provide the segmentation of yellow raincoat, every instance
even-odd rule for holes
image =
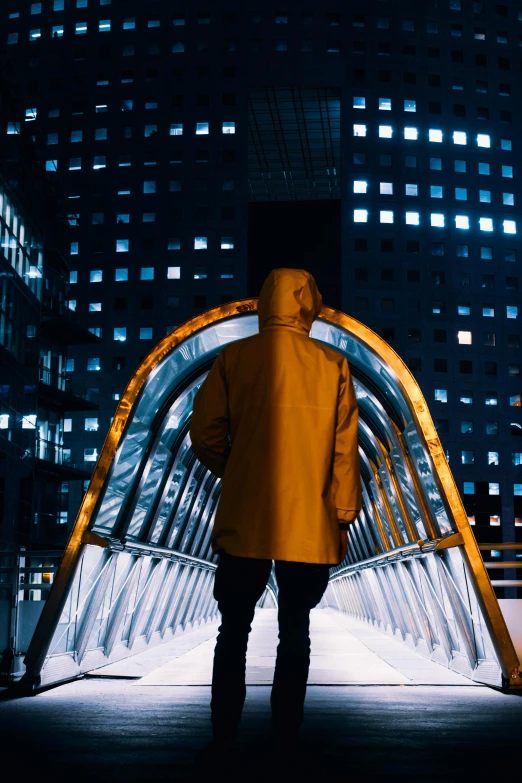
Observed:
[[[332,348],[310,338],[309,333],[323,303],[312,276],[303,269],[274,269],[264,283],[258,302],[259,334],[228,344],[222,349],[194,401],[190,434],[194,453],[202,463],[222,480],[222,490],[215,520],[212,540],[213,550],[243,557],[330,564],[339,563],[339,521],[351,522],[361,508],[361,487],[357,439],[358,411],[347,359]]]

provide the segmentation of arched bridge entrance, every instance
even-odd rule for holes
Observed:
[[[256,300],[244,300],[210,310],[180,326],[154,348],[133,376],[119,404],[49,596],[26,657],[26,682],[37,687],[71,678],[170,639],[174,634],[215,617],[217,609],[211,593],[216,562],[210,547],[211,528],[221,484],[192,454],[188,430],[193,398],[221,347],[258,331]],[[350,363],[360,411],[359,439],[363,485],[363,510],[351,528],[348,559],[333,570],[324,601],[329,606],[375,626],[428,657],[481,683],[520,685],[519,662],[429,412],[418,385],[398,355],[380,337],[355,319],[324,306],[311,334],[346,355]],[[271,582],[261,603],[274,606],[278,588]]]

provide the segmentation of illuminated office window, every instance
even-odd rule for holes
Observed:
[[[485,190],[479,190],[479,199],[481,203],[490,203],[491,201],[491,191]]]
[[[183,135],[183,124],[181,123],[172,123],[170,126],[170,135],[173,136]]]
[[[227,122],[223,122],[222,125],[222,133],[225,134],[235,134],[235,121],[229,121]]]
[[[488,466],[498,466],[499,464],[499,453],[495,451],[488,451],[487,454],[487,462]]]
[[[180,238],[170,238],[168,239],[167,248],[169,250],[180,250],[181,248],[181,243]]]
[[[45,163],[45,170],[54,172],[57,171],[58,167],[58,162],[57,158],[52,160],[46,160]]]
[[[100,20],[99,23],[99,30],[100,32],[109,31],[111,30],[111,20]]]
[[[106,156],[95,156],[94,159],[93,165],[93,169],[97,170],[99,169],[106,168]]]
[[[418,184],[406,183],[405,186],[405,195],[408,196],[418,196]]]
[[[405,127],[404,130],[404,138],[407,140],[417,140],[418,138],[418,129],[414,127]]]
[[[128,268],[118,268],[116,269],[115,270],[115,281],[119,282],[124,281],[128,281]]]
[[[70,253],[71,255],[75,254],[78,254],[79,250],[79,243],[77,242],[71,242],[70,245]]]
[[[207,268],[203,266],[196,266],[194,267],[193,278],[196,279],[206,279],[207,277]]]
[[[103,278],[103,271],[101,270],[91,270],[89,274],[89,281],[92,283],[97,283],[102,282]]]
[[[516,222],[512,220],[504,220],[503,223],[503,229],[504,233],[511,234],[516,234]]]
[[[140,280],[145,280],[149,281],[154,279],[154,267],[142,267],[140,270]]]
[[[475,494],[475,482],[463,482],[463,494]]]
[[[515,452],[513,453],[512,454],[512,464],[515,466],[521,466],[522,464],[522,452]]]
[[[392,108],[392,103],[391,98],[379,98],[378,101],[379,110],[391,110]]]
[[[196,129],[195,131],[196,135],[208,135],[209,133],[209,123],[207,122],[197,122],[196,125]]]
[[[490,392],[485,395],[485,405],[488,406],[497,406],[498,404],[498,394],[495,392]]]
[[[445,223],[445,218],[443,214],[437,213],[431,213],[430,217],[431,225],[431,226],[436,227],[444,227]]]
[[[140,327],[139,335],[139,339],[141,340],[146,339],[148,340],[153,338],[153,328],[151,327]]]
[[[495,307],[487,305],[489,306],[483,306],[482,309],[482,316],[485,317],[494,317],[495,313],[494,308]]]
[[[125,342],[127,338],[127,328],[125,327],[115,327],[113,331],[113,340],[121,342]]]
[[[464,391],[466,392],[461,392],[459,399],[459,401],[463,404],[472,404],[473,402],[473,393],[470,391]]]
[[[143,193],[148,194],[152,193],[156,193],[156,181],[144,181],[143,184]]]
[[[56,25],[52,27],[52,37],[55,38],[62,37],[64,34],[64,26],[62,25]]]
[[[502,177],[507,178],[512,178],[513,176],[513,167],[511,166],[503,165],[502,168]]]
[[[464,465],[470,465],[474,464],[475,458],[474,451],[470,450],[462,450],[461,453],[461,463]]]
[[[479,162],[478,165],[478,173],[481,175],[490,175],[490,164],[485,162]]]
[[[69,162],[69,170],[81,170],[82,166],[82,159],[80,158],[71,158]]]
[[[465,132],[457,131],[456,130],[453,134],[453,140],[454,144],[459,145],[466,145],[467,143],[467,136]]]
[[[518,317],[518,307],[516,306],[508,306],[510,305],[506,306],[506,317],[509,319],[517,319]]]
[[[466,230],[470,229],[469,228],[469,216],[458,215],[456,216],[455,217],[455,222],[456,228]]]
[[[86,34],[87,32],[87,23],[85,22],[77,22],[75,25],[75,34]]]
[[[367,187],[368,183],[365,181],[354,181],[353,184],[353,192],[356,193],[367,193]]]
[[[407,112],[416,112],[416,100],[406,99],[404,101],[404,111]]]
[[[510,206],[514,206],[514,194],[512,193],[503,193],[503,204],[506,205]]]
[[[353,108],[360,109],[365,109],[366,107],[366,101],[365,97],[354,97],[353,100]]]
[[[430,194],[431,198],[442,198],[443,196],[443,187],[439,185],[431,185],[430,188]]]
[[[483,217],[479,218],[479,226],[481,231],[485,231],[488,232],[493,231],[493,222],[491,218],[488,218]]]
[[[123,20],[123,29],[135,29],[135,19],[133,18],[128,18]]]
[[[435,129],[429,129],[429,141],[432,142],[441,143],[443,139],[443,134],[441,130]]]
[[[129,250],[129,240],[127,239],[117,239],[116,242],[116,252],[128,252]]]
[[[230,237],[221,237],[221,241],[220,248],[223,250],[227,250],[234,249],[234,238],[229,236]]]
[[[458,343],[461,345],[468,345],[472,344],[472,331],[458,331],[457,333]]]
[[[355,209],[353,215],[354,222],[362,223],[366,223],[368,219],[368,211],[363,209]]]
[[[522,483],[515,483],[513,486],[513,494],[516,496],[522,496]]]
[[[489,482],[488,485],[488,494],[491,495],[500,495],[500,484],[497,482]]]
[[[365,137],[367,133],[367,126],[362,124],[354,124],[353,127],[353,135],[356,136]]]
[[[98,417],[85,417],[84,424],[84,431],[98,431],[99,427]]]
[[[382,138],[391,138],[392,136],[393,131],[392,126],[384,125],[380,125],[379,128],[379,137]]]
[[[434,400],[443,403],[447,403],[448,399],[448,394],[446,389],[434,389]]]
[[[499,515],[490,515],[489,520],[490,527],[491,526],[501,526],[501,522],[500,517]],[[489,493],[492,494],[494,493]]]
[[[406,224],[409,225],[419,225],[420,220],[418,212],[411,212],[407,211],[405,215],[406,219]]]
[[[458,315],[463,316],[470,316],[471,312],[471,310],[470,305],[466,304],[458,304],[457,309]]]
[[[88,311],[91,312],[101,312],[102,310],[102,303],[100,302],[93,302],[88,304]]]
[[[501,139],[501,149],[504,150],[512,150],[512,141],[507,139]]]
[[[41,36],[41,30],[39,29],[31,29],[29,33],[29,40],[32,41],[39,40]]]
[[[99,371],[101,370],[100,359],[98,358],[88,358],[87,361],[87,371]]]
[[[394,215],[393,211],[384,210],[380,210],[380,222],[383,223],[393,223],[394,221]]]
[[[181,276],[180,271],[181,271],[179,266],[169,266],[167,269],[167,278],[170,279],[180,279]]]
[[[194,240],[194,249],[197,250],[203,249],[207,249],[207,237],[195,237]]]
[[[517,394],[510,395],[509,399],[509,403],[511,407],[521,407],[522,403],[522,399],[521,394],[517,393]]]
[[[387,182],[380,182],[380,194],[392,195],[393,193],[393,183]]]
[[[491,139],[489,135],[485,134],[478,134],[477,137],[477,144],[479,147],[483,147],[488,148],[491,146]]]

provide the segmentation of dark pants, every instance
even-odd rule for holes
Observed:
[[[247,644],[256,604],[263,594],[271,572],[272,561],[237,557],[221,553],[215,579],[214,592],[222,618],[215,649],[212,684],[211,717],[215,737],[234,737],[239,724],[246,693],[245,674]],[[310,660],[309,611],[319,603],[327,587],[329,572],[329,565],[276,561],[275,570],[279,590],[278,599],[279,641],[271,698],[272,722],[277,732],[296,732],[303,720],[303,711]]]

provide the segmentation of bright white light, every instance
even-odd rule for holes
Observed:
[[[472,343],[472,332],[470,331],[458,331],[457,335],[458,339],[458,343],[461,344],[471,345]]]
[[[389,182],[380,182],[380,194],[391,195],[393,194],[393,183]]]
[[[433,129],[429,129],[429,141],[431,142],[435,142],[440,143],[443,139],[443,135],[441,130]]]
[[[383,223],[393,223],[394,221],[394,216],[393,211],[385,210],[381,210],[380,213],[380,222]]]
[[[355,209],[354,212],[354,222],[362,223],[366,223],[368,218],[368,210],[362,209]]]
[[[418,184],[406,183],[405,186],[405,195],[408,196],[418,196]]]
[[[208,135],[209,133],[209,123],[207,122],[197,122],[196,125],[196,135]]]
[[[480,230],[483,231],[493,231],[493,221],[491,218],[487,218],[481,217],[480,219],[479,217],[479,222]]]
[[[42,272],[40,268],[36,266],[32,265],[30,265],[28,273],[27,273],[29,278],[41,278],[42,276]],[[514,233],[516,232],[512,232],[510,233]]]
[[[480,147],[490,148],[491,144],[491,140],[489,135],[485,134],[478,134],[477,137],[477,145]]]
[[[385,125],[380,125],[379,128],[379,137],[382,138],[391,138],[393,130],[391,126]]]
[[[367,126],[362,124],[354,124],[353,127],[353,134],[354,136],[358,136],[365,137],[366,135],[367,130]]]
[[[360,109],[365,109],[366,107],[365,97],[354,97],[353,100],[353,108]]]
[[[431,213],[431,226],[438,227],[444,227],[445,223],[445,218],[443,214],[437,213]]]
[[[512,220],[504,220],[503,223],[503,229],[504,233],[511,234],[515,234],[517,233],[516,228],[516,222]]]
[[[8,429],[9,425],[9,414],[0,414],[0,429]]]
[[[392,105],[391,98],[379,98],[379,110],[390,110],[391,112]]]
[[[22,418],[22,429],[35,429],[36,427],[36,415],[34,414],[29,414],[31,415],[27,415]]]
[[[369,184],[365,181],[354,181],[353,184],[353,192],[356,193],[367,193],[367,184]]]
[[[419,213],[417,212],[406,212],[406,224],[411,225],[419,225]]]
[[[467,143],[467,136],[465,132],[454,131],[453,136],[453,140],[454,144],[461,145],[466,145]]]
[[[404,138],[408,140],[417,140],[418,138],[418,129],[414,127],[405,127],[404,130]]]
[[[469,228],[469,216],[457,215],[455,219],[456,228],[460,229],[464,229],[468,230]]]

